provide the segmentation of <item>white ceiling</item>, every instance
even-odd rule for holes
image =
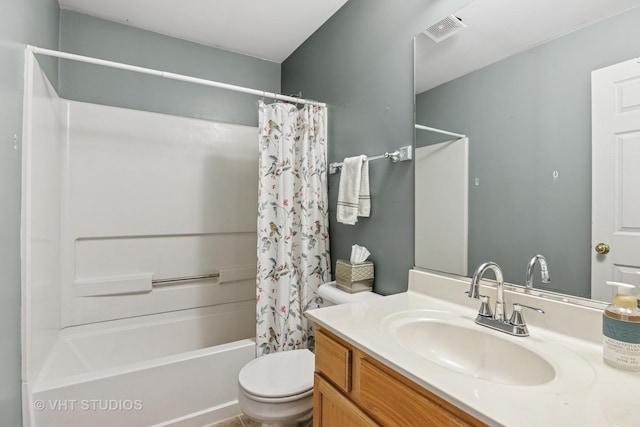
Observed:
[[[284,60],[341,7],[347,0],[143,0],[59,0],[60,7],[108,20],[199,43],[280,63]]]
[[[439,44],[422,34],[416,37],[416,93],[419,93],[550,40],[639,5],[640,0],[476,0],[454,13],[468,26]]]

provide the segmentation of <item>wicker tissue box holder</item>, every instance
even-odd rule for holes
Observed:
[[[336,286],[337,288],[349,293],[353,293],[372,290],[374,278],[374,265],[372,261],[367,261],[357,264],[353,264],[346,260],[338,259],[336,263]]]

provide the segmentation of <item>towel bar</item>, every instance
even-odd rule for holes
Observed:
[[[412,160],[412,145],[401,147],[393,152],[386,152],[382,154],[374,156],[367,157],[367,161],[382,159],[387,158],[394,162]],[[343,166],[343,162],[334,162],[329,164],[329,174],[334,174]]]

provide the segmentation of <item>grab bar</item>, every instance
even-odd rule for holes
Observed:
[[[220,277],[220,272],[210,274],[181,277],[162,279],[158,279],[152,280],[152,285],[179,282],[188,281],[211,278],[216,278]]]

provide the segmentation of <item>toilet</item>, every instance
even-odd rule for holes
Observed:
[[[243,413],[250,418],[261,423],[263,427],[279,427],[310,426],[312,422],[313,392],[314,354],[306,349],[294,350],[274,353],[254,359],[242,368],[239,374],[239,389],[238,402]],[[335,288],[335,282],[330,282],[322,285],[318,288],[318,293],[324,300],[322,307],[379,298],[380,295],[370,292],[362,292],[350,294]]]

